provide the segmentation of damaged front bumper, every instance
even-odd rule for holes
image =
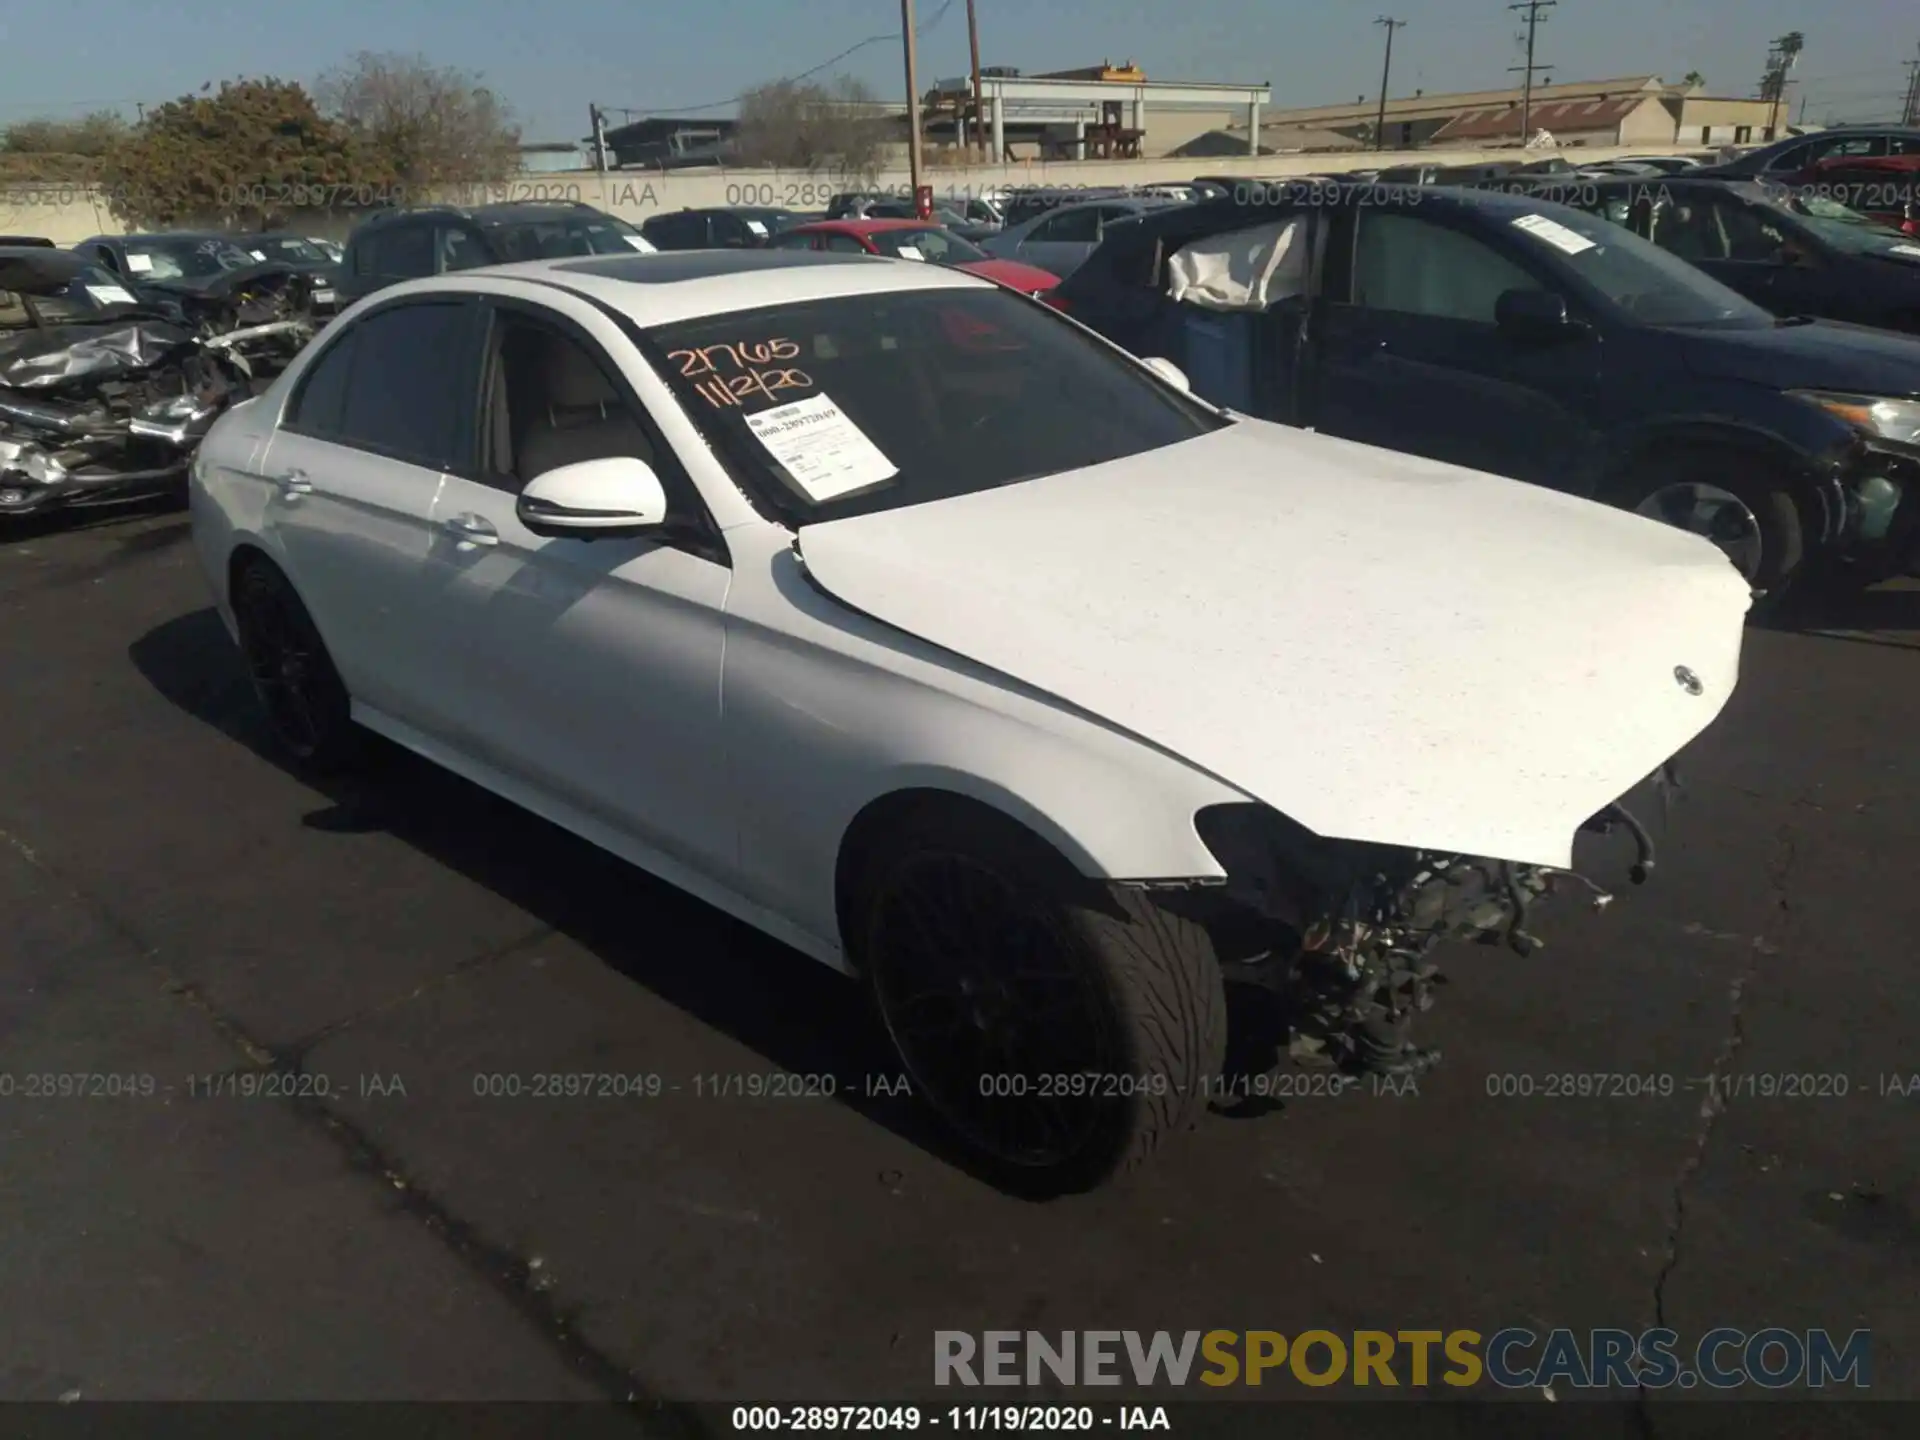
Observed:
[[[150,496],[184,483],[194,450],[226,406],[183,395],[122,419],[102,418],[97,413],[63,414],[46,405],[31,405],[13,396],[0,397],[0,517],[18,517],[60,508],[114,504]]]
[[[1244,1052],[1234,1061],[1241,1075],[1276,1071],[1290,1061],[1333,1067],[1349,1074],[1416,1075],[1438,1062],[1439,1052],[1418,1047],[1411,1033],[1413,1018],[1430,1008],[1444,979],[1432,952],[1449,940],[1504,946],[1526,957],[1544,946],[1530,928],[1536,902],[1570,893],[1599,910],[1611,903],[1613,894],[1576,870],[1322,839],[1267,806],[1236,804],[1208,808],[1196,816],[1196,829],[1228,875],[1224,884],[1183,890],[1162,902],[1207,926],[1228,985],[1255,987],[1274,1001],[1271,1046],[1252,1063]],[[1633,812],[1617,801],[1585,822],[1586,833],[1626,832],[1636,851],[1627,875],[1636,886],[1649,879],[1656,865],[1652,836]],[[1650,780],[1663,805],[1678,784],[1670,763]]]

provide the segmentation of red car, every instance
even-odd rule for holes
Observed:
[[[818,222],[793,227],[778,234],[771,244],[776,248],[795,248],[858,253],[920,261],[959,268],[1035,297],[1043,296],[1059,284],[1059,277],[1030,265],[992,257],[967,241],[935,225],[908,219],[849,219]]]
[[[1791,192],[1806,193],[1842,204],[1880,223],[1912,235],[1920,235],[1920,152],[1872,157],[1837,156],[1781,178],[1776,182]]]

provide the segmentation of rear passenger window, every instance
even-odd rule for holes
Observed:
[[[367,237],[363,262],[358,268],[360,273],[398,279],[425,277],[435,273],[435,261],[433,231],[429,225],[403,224]]]
[[[460,428],[471,367],[465,363],[472,310],[463,302],[418,302],[385,308],[356,323],[348,339],[353,343],[341,419],[329,439],[431,468],[452,468],[464,453]]]

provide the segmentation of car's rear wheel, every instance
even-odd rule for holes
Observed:
[[[1806,556],[1805,526],[1792,482],[1776,468],[1735,451],[1722,453],[1702,451],[1663,459],[1637,471],[1617,488],[1615,499],[1625,508],[1702,536],[1716,544],[1749,582],[1773,604],[1800,575]]]
[[[1226,1014],[1223,981],[1208,937],[1198,925],[1163,911],[1142,891],[1086,880],[1028,831],[987,811],[956,805],[923,810],[894,832],[856,889],[856,951],[878,1012],[914,1088],[995,1180],[1024,1190],[1082,1191],[1139,1165],[1201,1112],[1226,1054]]]
[[[257,696],[276,740],[300,765],[315,771],[333,771],[346,765],[358,754],[358,731],[352,720],[349,694],[307,609],[284,574],[268,560],[254,559],[242,565],[234,581],[231,602],[242,652]]]

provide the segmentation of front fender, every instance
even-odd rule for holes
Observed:
[[[1194,829],[1194,815],[1206,805],[1246,801],[1244,792],[1164,751],[982,667],[850,610],[812,587],[788,555],[757,559],[739,531],[725,662],[724,707],[740,817],[740,879],[745,893],[822,936],[837,935],[836,878],[841,850],[858,816],[890,795],[916,790],[946,791],[991,806],[1040,835],[1086,875],[1114,879],[1222,878],[1224,873]],[[752,616],[778,613],[779,625],[754,624]]]

